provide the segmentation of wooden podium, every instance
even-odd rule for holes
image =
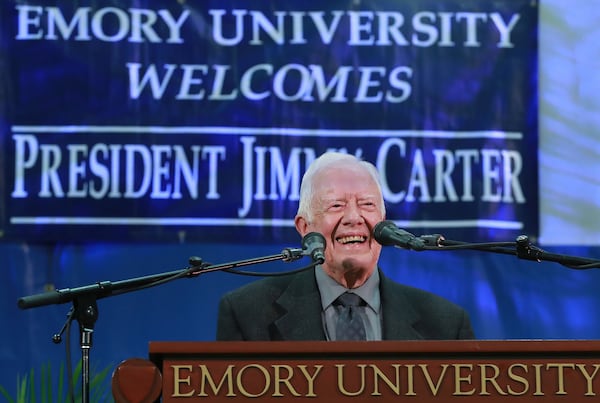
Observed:
[[[124,361],[115,369],[112,380],[113,394],[117,402],[139,403],[156,401],[161,395],[163,402],[231,402],[253,400],[264,402],[414,402],[566,402],[575,403],[600,400],[600,341],[579,340],[559,341],[541,340],[489,341],[392,341],[370,342],[150,342],[148,359],[132,359]]]

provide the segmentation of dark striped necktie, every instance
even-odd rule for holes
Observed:
[[[361,316],[359,312],[359,306],[363,306],[366,305],[365,301],[359,296],[353,293],[346,292],[338,297],[333,303],[338,313],[338,317],[336,325],[336,340],[366,340],[366,336],[365,327]]]

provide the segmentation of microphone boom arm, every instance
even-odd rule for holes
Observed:
[[[279,254],[266,256],[216,265],[205,264],[199,257],[191,257],[189,261],[191,266],[183,269],[114,282],[108,281],[103,281],[81,287],[61,289],[19,298],[17,302],[18,307],[22,309],[72,302],[73,306],[68,316],[67,323],[63,328],[67,328],[74,318],[79,323],[80,335],[80,344],[82,355],[82,367],[81,371],[82,387],[82,403],[88,403],[90,396],[90,352],[92,345],[92,336],[99,312],[96,300],[110,296],[118,295],[151,287],[184,277],[195,277],[201,274],[216,271],[227,271],[239,267],[279,260],[287,262],[301,258],[307,253],[301,249],[286,248]],[[56,342],[60,342],[60,336],[52,338]],[[303,269],[314,267],[315,262]]]
[[[517,237],[515,242],[466,243],[458,241],[446,240],[442,237],[437,235],[427,235],[420,237],[425,241],[426,245],[423,250],[438,251],[461,250],[475,250],[516,256],[521,259],[540,262],[545,261],[558,263],[568,268],[580,270],[596,268],[600,268],[600,260],[550,253],[543,250],[532,244],[526,235],[521,235]],[[436,239],[435,246],[432,246],[433,242],[427,242],[431,239]]]

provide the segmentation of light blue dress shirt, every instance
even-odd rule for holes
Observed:
[[[344,292],[349,292],[356,293],[366,302],[366,306],[357,307],[365,325],[367,340],[382,340],[382,325],[381,304],[379,288],[380,277],[376,267],[373,273],[361,287],[350,290],[338,283],[326,274],[322,268],[319,266],[315,268],[315,275],[321,298],[323,326],[327,340],[336,340],[335,329],[335,325],[337,318],[337,312],[332,303]]]

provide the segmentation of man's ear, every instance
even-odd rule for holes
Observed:
[[[304,217],[300,216],[296,216],[294,222],[295,220],[295,226],[298,233],[303,237],[307,234],[308,230],[308,223]]]

